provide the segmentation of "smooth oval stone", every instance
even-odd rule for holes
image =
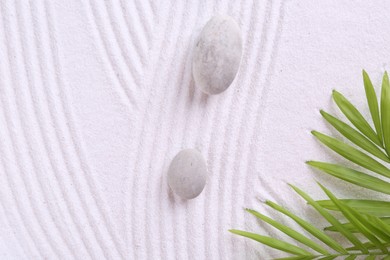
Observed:
[[[232,83],[238,71],[239,66],[242,54],[242,41],[238,24],[229,16],[223,16],[219,15],[210,19],[203,29],[195,48],[193,59],[192,70],[195,83],[204,92],[208,94],[218,94],[226,90]]]
[[[168,172],[168,183],[173,192],[179,196],[184,199],[191,199],[197,197],[201,193],[204,188],[206,183],[207,173],[207,169],[205,160],[201,154],[197,150],[193,149],[186,149],[181,151],[175,156],[170,165]]]

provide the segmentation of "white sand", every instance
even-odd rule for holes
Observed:
[[[324,225],[287,186],[287,182],[294,183],[317,198],[323,197],[315,183],[316,178],[340,196],[378,196],[363,189],[352,188],[307,167],[303,162],[308,159],[341,160],[316,142],[310,134],[312,128],[335,134],[323,121],[317,111],[321,108],[338,113],[330,98],[332,88],[336,88],[345,94],[367,114],[361,75],[362,67],[369,72],[375,85],[379,86],[381,74],[389,66],[390,42],[390,3],[383,1],[260,1],[195,1],[171,4],[167,1],[136,1],[111,1],[116,4],[106,4],[102,1],[30,1],[4,0],[0,7],[0,259],[103,259],[247,259],[254,258],[267,259],[278,254],[262,246],[226,232],[231,228],[242,228],[266,234],[272,229],[259,227],[252,217],[244,212],[243,207],[252,207],[275,216],[273,212],[262,207],[256,198],[271,199],[295,210],[319,225]],[[225,13],[235,18],[243,31],[244,54],[239,73],[233,85],[221,95],[207,97],[195,88],[191,75],[192,50],[195,40],[206,21],[217,13]],[[198,148],[206,158],[211,176],[203,193],[195,200],[184,202],[170,194],[165,175],[172,157],[183,148]]]

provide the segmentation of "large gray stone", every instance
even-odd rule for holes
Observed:
[[[231,17],[227,16],[218,15],[209,20],[202,31],[197,42],[193,55],[192,71],[196,86],[200,88],[204,92],[208,94],[218,94],[226,90],[232,83],[238,71],[239,66],[242,54],[242,41],[240,33],[240,29],[238,25]]]
[[[181,151],[175,156],[170,165],[168,172],[168,183],[173,192],[179,196],[184,199],[191,199],[197,197],[201,193],[205,186],[207,177],[207,169],[205,160],[201,154],[197,150],[193,149],[186,149]]]

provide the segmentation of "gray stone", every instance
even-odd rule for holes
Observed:
[[[208,94],[218,94],[226,90],[232,83],[238,71],[239,66],[242,54],[242,41],[240,33],[240,29],[238,25],[231,17],[227,16],[218,15],[209,20],[203,29],[200,35],[193,54],[192,71],[196,86],[201,88],[202,91]]]
[[[207,169],[205,160],[201,154],[197,150],[193,149],[186,149],[181,151],[175,156],[170,165],[168,172],[168,183],[173,192],[179,196],[184,199],[191,199],[197,197],[201,193],[205,186],[207,177]]]

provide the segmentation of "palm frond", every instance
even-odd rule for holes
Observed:
[[[336,139],[323,134],[316,131],[312,131],[312,134],[325,145],[331,149],[345,158],[367,169],[382,175],[386,177],[390,177],[390,170],[380,163],[364,153],[343,142]]]
[[[358,129],[366,136],[376,144],[381,146],[381,142],[379,140],[378,136],[369,124],[364,118],[360,112],[340,93],[335,90],[333,92],[333,98],[337,105],[343,113],[357,129]]]
[[[339,92],[333,90],[333,99],[342,112],[349,120],[360,132],[360,133],[348,124],[329,114],[323,111],[321,113],[325,120],[350,141],[365,151],[371,154],[371,156],[359,150],[344,142],[313,130],[313,135],[321,142],[335,152],[352,162],[364,168],[374,174],[380,174],[386,178],[390,178],[390,169],[385,165],[376,160],[373,156],[388,163],[390,159],[390,84],[387,72],[383,75],[381,96],[380,109],[379,108],[377,95],[368,74],[363,69],[363,80],[369,111],[370,109],[371,119],[375,127],[375,131],[370,125],[355,106],[354,106]],[[354,170],[344,166],[312,161],[308,164],[315,167],[326,173],[359,186],[374,190],[386,194],[390,194],[390,183],[388,179],[380,179],[369,174]]]
[[[284,233],[299,242],[306,245],[316,251],[323,254],[329,254],[329,251],[328,251],[323,247],[317,243],[316,243],[311,239],[292,229],[258,212],[254,210],[248,209],[246,209],[247,211],[259,219],[271,225]]]
[[[323,208],[307,194],[298,188],[292,185],[290,185],[295,191],[296,192],[304,199],[323,217],[330,223],[334,226],[337,231],[338,231],[353,244],[358,248],[360,248],[362,251],[365,250],[363,243],[358,240],[358,238],[347,229],[343,227],[341,223],[332,215]],[[342,253],[346,253],[346,251],[343,247],[342,252]]]
[[[322,110],[320,110],[321,115],[339,132],[344,136],[350,141],[362,149],[368,152],[382,160],[386,162],[390,163],[390,160],[385,153],[367,138],[363,135],[347,124],[333,116]]]
[[[268,246],[290,254],[293,256],[281,259],[334,259],[343,255],[347,259],[354,259],[358,256],[380,256],[385,257],[389,254],[390,242],[390,238],[387,229],[383,229],[382,224],[387,227],[387,223],[378,217],[365,214],[359,212],[344,200],[339,199],[323,186],[319,184],[320,186],[333,204],[328,203],[325,205],[331,205],[332,209],[328,209],[323,206],[297,187],[290,185],[295,191],[298,194],[310,205],[330,224],[333,230],[339,232],[352,244],[348,246],[344,246],[323,231],[314,226],[307,221],[299,217],[286,208],[267,200],[265,204],[295,221],[302,228],[319,240],[316,242],[310,237],[304,236],[301,231],[295,230],[272,219],[254,210],[247,209],[247,211],[262,221],[269,224],[296,241],[303,246],[297,246],[286,241],[249,232],[233,229],[231,232],[254,240]],[[349,223],[344,225],[331,213],[336,208],[340,212]],[[355,235],[353,231],[356,231],[363,235],[364,240]]]
[[[380,239],[376,236],[378,235],[372,225],[359,213],[347,205],[343,203],[339,200],[327,189],[320,184],[322,189],[327,195],[330,199],[338,208],[342,213],[360,232],[362,234],[369,240],[374,244],[384,253],[388,253],[387,249],[381,244]],[[367,253],[366,248],[364,248],[363,252]]]
[[[308,222],[294,214],[288,210],[281,206],[277,204],[267,200],[266,205],[267,205],[276,210],[289,217],[293,220],[304,229],[322,242],[335,250],[339,252],[343,252],[344,251],[342,247],[332,238]]]
[[[380,217],[390,217],[390,202],[377,200],[368,200],[346,199],[342,199],[341,201],[347,205],[355,209],[361,213],[372,215]],[[321,201],[317,201],[321,206],[327,209],[334,210],[338,210],[338,209],[331,200],[319,200]]]
[[[386,201],[363,199],[339,199],[325,187],[319,184],[321,188],[327,196],[327,200],[316,201],[297,187],[290,185],[298,195],[304,199],[320,216],[330,224],[322,230],[307,221],[299,217],[291,211],[271,201],[265,203],[272,208],[295,221],[302,229],[308,232],[310,236],[303,235],[301,230],[295,230],[268,217],[255,210],[247,209],[247,211],[262,221],[272,226],[300,244],[300,246],[278,239],[238,230],[230,230],[236,234],[250,238],[271,247],[292,255],[283,259],[289,260],[318,259],[334,259],[342,256],[346,259],[383,259],[390,260],[390,201]],[[386,72],[383,77],[380,104],[372,82],[367,73],[363,70],[363,81],[369,110],[374,129],[358,109],[340,93],[334,90],[332,96],[336,104],[352,125],[322,110],[320,112],[324,119],[331,125],[351,143],[340,140],[317,131],[312,131],[313,135],[323,144],[335,152],[363,169],[355,169],[341,165],[324,162],[308,161],[307,164],[327,174],[355,185],[381,193],[385,195],[390,195],[390,169],[386,163],[390,163],[390,82]],[[341,244],[334,239],[327,232],[336,232],[343,236],[348,245]],[[342,214],[342,220],[335,216],[335,210]]]
[[[351,145],[337,139],[315,131],[313,131],[313,135],[322,143],[335,152],[352,162],[366,169],[368,173],[349,168],[341,165],[312,161],[308,162],[308,164],[326,173],[335,177],[362,187],[386,194],[390,196],[390,170],[387,164],[383,164],[376,159],[389,163],[390,157],[390,84],[387,72],[384,73],[382,81],[381,100],[379,106],[377,95],[368,74],[363,69],[363,80],[368,106],[372,121],[375,127],[375,132],[368,122],[356,108],[339,92],[333,90],[333,99],[342,112],[359,131],[337,118],[323,111],[321,113],[325,120],[331,124],[334,128],[359,148],[371,154],[369,155]],[[361,213],[367,213],[375,216],[382,217],[390,216],[390,202],[351,200],[345,202],[354,209]],[[335,205],[330,201],[325,202],[319,202],[323,207],[331,206],[335,209]],[[372,176],[378,174],[386,178],[379,178]]]
[[[348,230],[353,233],[359,233],[359,229],[358,231],[351,223],[347,222],[342,224],[344,228]],[[380,218],[385,224],[390,226],[390,218],[384,217],[385,218]],[[329,231],[337,231],[337,229],[333,226],[327,226],[329,227],[325,227],[324,230]]]
[[[367,242],[363,244],[369,249],[373,249],[376,248],[376,244],[375,246],[374,244],[370,242]],[[347,250],[359,250],[355,247],[349,247],[351,248],[347,248]],[[390,245],[390,243],[383,243],[384,246],[389,247]]]
[[[383,180],[361,172],[339,165],[327,163],[313,161],[309,161],[308,164],[321,170],[328,174],[356,185],[387,194],[390,194],[390,183]]]
[[[233,229],[228,231],[232,232],[232,233],[246,237],[261,243],[271,247],[294,255],[305,256],[309,256],[313,255],[309,252],[303,249],[286,242],[270,237],[263,236],[253,233]]]
[[[383,77],[382,85],[381,104],[381,116],[383,136],[384,141],[386,150],[388,155],[390,155],[390,87],[389,80],[387,72],[386,72]]]
[[[378,138],[381,144],[382,143],[383,143],[382,133],[382,129],[381,124],[377,97],[372,83],[366,71],[364,69],[363,72],[363,78],[366,95],[367,100],[372,119],[374,123]]]

